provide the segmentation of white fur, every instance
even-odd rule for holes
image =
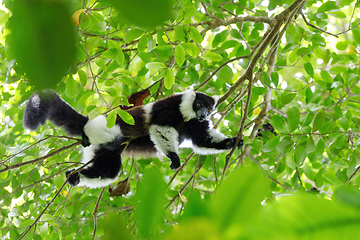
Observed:
[[[189,121],[191,119],[196,118],[196,114],[194,110],[193,109],[193,103],[196,97],[196,93],[194,91],[188,90],[182,94],[182,100],[180,106],[180,111],[185,121]]]
[[[151,120],[151,114],[153,106],[153,103],[148,103],[150,104],[147,104],[142,107],[144,111],[144,115],[145,123],[149,124]]]
[[[197,146],[194,144],[193,143],[192,148],[196,153],[203,155],[212,154],[217,154],[225,151],[227,150],[222,149],[218,149],[202,147]],[[208,133],[212,140],[212,142],[220,142],[227,138],[226,136],[217,130],[215,129],[210,129],[209,128]]]
[[[96,149],[97,149],[97,146],[95,145],[90,145],[90,146],[83,148],[82,158],[81,159],[81,163],[85,164],[87,163],[94,158]]]
[[[212,96],[212,99],[213,97],[215,104],[214,102],[214,106],[216,106],[220,97],[216,95]]]
[[[84,126],[84,131],[86,135],[89,139],[91,144],[95,144],[98,145],[114,141],[116,138],[122,136],[122,133],[120,127],[116,124],[111,128],[110,129],[106,127],[107,121],[106,122],[106,117],[104,115],[100,115],[91,121],[86,122],[88,123]]]
[[[83,186],[93,188],[97,188],[104,187],[109,185],[117,180],[118,176],[115,176],[117,177],[111,179],[107,178],[106,179],[96,178],[88,178],[83,175],[80,172],[80,181],[78,185],[76,186]],[[120,171],[119,172],[120,174]]]
[[[166,126],[152,125],[149,129],[150,138],[153,142],[157,150],[162,153],[166,155],[170,152],[173,152],[178,153],[179,143],[179,137],[178,133],[175,128]]]
[[[212,139],[212,142],[220,142],[227,138],[224,134],[219,131],[215,129],[209,129],[208,131],[209,135]]]

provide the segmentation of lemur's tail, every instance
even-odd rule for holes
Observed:
[[[25,109],[23,123],[24,128],[32,130],[36,130],[40,125],[45,124],[46,120],[48,119],[57,126],[65,127],[63,128],[69,135],[76,136],[82,136],[83,132],[83,128],[88,121],[88,117],[83,116],[58,96],[54,91],[50,90],[44,90],[34,93],[30,98]]]

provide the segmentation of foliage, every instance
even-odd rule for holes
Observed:
[[[360,50],[359,2],[351,0],[328,1],[300,0],[259,1],[181,0],[172,2],[161,0],[144,1],[86,0],[82,1],[34,0],[31,6],[24,0],[4,0],[0,12],[0,84],[0,204],[1,208],[0,235],[2,239],[247,239],[358,239],[360,218],[359,209],[360,157],[359,136],[360,110],[359,59],[357,55]],[[238,136],[245,140],[244,148],[212,156],[198,156],[186,148],[181,149],[182,167],[176,172],[170,170],[167,159],[123,159],[123,171],[118,181],[130,187],[130,192],[124,196],[111,197],[108,188],[101,189],[69,188],[63,172],[77,165],[82,153],[78,139],[68,137],[49,123],[33,132],[22,129],[22,119],[24,106],[34,89],[52,87],[73,107],[92,118],[104,113],[108,115],[108,127],[112,126],[117,113],[130,124],[133,120],[119,107],[129,105],[128,96],[147,88],[151,94],[143,103],[148,103],[191,87],[207,94],[220,96],[218,111],[214,116],[214,126],[229,136]]]

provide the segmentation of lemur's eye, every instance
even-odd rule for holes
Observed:
[[[209,115],[212,111],[210,108],[208,111]]]
[[[199,108],[202,106],[200,105],[202,104],[198,103],[195,105]]]

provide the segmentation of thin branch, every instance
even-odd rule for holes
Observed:
[[[94,221],[94,227],[92,239],[96,238],[95,237],[95,236],[97,229],[97,214],[100,206],[100,202],[104,193],[104,191],[106,187],[103,187],[101,191],[95,206],[92,215],[93,213]]]
[[[338,38],[338,36],[332,33],[326,31],[312,24],[307,21],[306,17],[302,11],[301,14],[301,15],[303,19],[306,24],[307,25],[320,31],[327,34],[335,37]]]
[[[195,88],[195,92],[196,91],[202,87],[209,82],[211,78],[215,76],[217,72],[218,72],[224,67],[228,64],[234,61],[246,58],[249,59],[250,56],[248,55],[244,55],[246,56],[241,56],[233,58],[225,62],[219,66],[216,70],[212,72],[210,76],[198,86]]]
[[[55,195],[50,201],[39,215],[35,220],[21,236],[19,239],[20,240],[24,238],[31,230],[39,221],[40,219],[44,214],[49,207],[59,195],[62,191],[66,184],[67,184],[68,180],[67,179],[56,193]]]
[[[10,166],[6,166],[5,168],[0,170],[0,173],[8,171],[14,169],[24,166],[39,162],[56,155],[60,153],[61,152],[76,146],[81,144],[80,142],[76,142],[76,143],[71,144],[67,146],[61,148],[42,157],[36,159],[21,163],[15,164]]]

